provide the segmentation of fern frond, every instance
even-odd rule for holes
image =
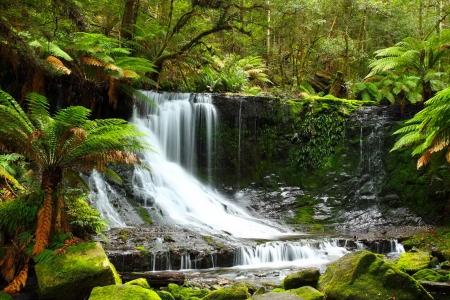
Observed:
[[[6,293],[12,294],[17,292],[21,290],[21,288],[25,286],[27,277],[28,277],[28,260],[27,260],[25,265],[21,271],[19,273],[14,279],[14,280],[10,282],[8,286],[2,290]]]
[[[53,56],[49,56],[45,58],[46,59],[44,60],[56,68],[55,69],[67,75],[71,74],[71,70],[70,70],[66,67],[64,65],[59,59]]]

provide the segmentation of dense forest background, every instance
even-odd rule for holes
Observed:
[[[434,91],[442,89],[447,81],[446,60],[439,58],[437,63],[425,62],[409,72],[385,72],[393,68],[385,66],[369,75],[375,56],[374,52],[406,41],[408,50],[426,49],[425,42],[445,35],[450,7],[449,1],[404,0],[384,1],[342,0],[334,1],[221,0],[213,1],[187,1],[123,0],[119,1],[59,0],[50,1],[6,0],[1,2],[0,37],[2,41],[0,82],[3,89],[22,100],[29,92],[38,92],[54,98],[60,97],[65,104],[82,104],[94,110],[94,114],[106,116],[109,107],[116,108],[124,98],[123,93],[132,101],[134,89],[145,88],[184,91],[244,92],[250,94],[283,95],[296,96],[301,92],[328,94],[351,99],[364,97],[388,103],[423,101],[421,80],[432,82]],[[433,93],[425,90],[428,99]],[[414,68],[412,61],[408,69]]]

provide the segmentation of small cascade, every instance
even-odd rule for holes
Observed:
[[[190,254],[186,252],[182,255],[181,256],[181,265],[180,269],[183,270],[185,270],[192,269],[192,265],[190,257]]]
[[[91,191],[89,197],[90,200],[94,205],[96,209],[100,214],[102,218],[108,220],[108,226],[113,227],[126,227],[127,225],[121,219],[119,215],[113,206],[111,202],[115,200],[122,198],[104,179],[101,174],[94,170],[89,178],[88,184]]]
[[[272,264],[277,266],[293,264],[298,264],[325,263],[338,258],[350,252],[343,247],[338,246],[338,240],[324,240],[315,242],[307,241],[287,242],[281,241],[269,242],[252,247],[244,246],[235,249],[234,262],[234,266],[258,267],[270,265]]]

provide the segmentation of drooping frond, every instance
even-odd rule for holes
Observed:
[[[56,68],[55,69],[67,75],[71,74],[71,70],[66,67],[59,59],[53,56],[49,56],[45,58],[46,59],[44,60]]]

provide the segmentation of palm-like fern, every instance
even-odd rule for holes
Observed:
[[[397,141],[391,151],[406,147],[414,147],[412,155],[420,154],[422,156],[418,159],[417,166],[419,168],[427,164],[430,160],[433,154],[444,150],[446,159],[450,164],[450,87],[439,92],[433,97],[425,103],[425,108],[414,116],[413,118],[407,121],[404,127],[394,133],[402,136]]]
[[[39,165],[42,172],[41,183],[41,188],[45,193],[43,205],[38,215],[38,222],[36,232],[36,242],[33,253],[38,254],[44,250],[48,244],[51,230],[55,227],[57,215],[66,215],[64,204],[58,207],[59,201],[52,201],[53,197],[66,172],[80,171],[96,169],[102,172],[106,172],[108,164],[123,163],[129,164],[140,163],[139,157],[135,153],[150,147],[141,141],[142,134],[135,127],[120,119],[88,120],[90,111],[84,107],[74,106],[60,110],[52,117],[49,112],[49,105],[46,98],[37,94],[31,94],[27,97],[29,110],[27,114],[10,95],[0,90],[0,141],[3,145],[13,149]]]
[[[419,77],[422,88],[422,100],[425,101],[431,97],[433,89],[433,82],[443,74],[438,69],[439,63],[448,57],[448,50],[450,46],[450,31],[446,30],[439,35],[432,36],[427,40],[422,41],[409,37],[398,43],[394,46],[379,50],[375,52],[375,58],[377,59],[370,64],[371,72],[365,77],[368,78],[386,71],[393,71],[399,74],[408,73]]]

